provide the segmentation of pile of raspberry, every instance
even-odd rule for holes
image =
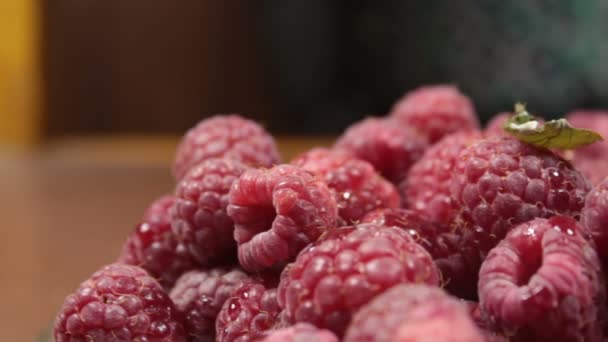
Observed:
[[[318,147],[303,152],[289,163],[282,162],[275,140],[261,125],[236,114],[218,115],[202,120],[184,135],[172,165],[176,188],[153,201],[134,225],[114,263],[101,267],[65,298],[54,325],[54,341],[295,342],[367,342],[608,341],[608,308],[603,270],[608,266],[608,181],[607,176],[608,149],[602,144],[560,154],[516,140],[501,128],[510,113],[499,113],[482,131],[472,101],[452,85],[431,85],[412,90],[399,99],[386,117],[365,118],[346,129],[333,146]],[[608,114],[596,111],[571,113],[570,120],[580,126],[608,130]]]

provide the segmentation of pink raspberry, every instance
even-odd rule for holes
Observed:
[[[374,224],[362,224],[352,227],[338,228],[325,237],[301,252],[294,263],[287,266],[281,276],[278,291],[278,301],[289,323],[302,322],[309,322],[320,328],[330,329],[340,337],[343,333],[354,312],[377,295],[396,284],[407,283],[422,283],[437,286],[439,281],[439,273],[434,264],[431,257],[407,232],[397,227],[387,227]]]
[[[238,286],[231,295],[225,302],[217,317],[216,326],[217,342],[253,342],[264,337],[267,332],[273,329],[277,321],[280,310],[277,304],[277,294],[276,289],[269,289],[257,282],[247,282]]]
[[[236,256],[236,245],[233,238],[234,228],[234,223],[228,215],[226,209],[228,205],[228,195],[232,185],[247,168],[245,165],[235,160],[211,158],[205,160],[191,169],[178,183],[175,191],[176,197],[175,205],[172,214],[172,223],[173,231],[185,248],[200,265],[207,266],[212,266],[232,257]]]
[[[596,249],[600,258],[605,265],[608,265],[608,178],[606,178],[592,189],[587,196],[581,215],[581,223],[583,226],[592,237],[596,246]]]
[[[338,338],[330,331],[316,328],[315,326],[305,323],[300,323],[290,327],[277,330],[271,333],[264,339],[260,342],[338,342]]]
[[[482,135],[477,132],[461,132],[446,136],[426,151],[422,157],[412,166],[407,177],[399,188],[408,207],[426,216],[433,221],[443,223],[448,223],[452,221],[455,215],[455,206],[451,199],[450,186],[454,168],[459,156],[460,152],[479,139]]]
[[[235,288],[242,283],[250,280],[249,276],[237,268],[230,269],[222,268],[218,268],[206,271],[200,271],[196,270],[186,273],[180,277],[171,291],[170,296],[176,307],[184,316],[186,332],[190,336],[190,340],[194,342],[215,341],[215,320],[223,304],[229,297]]]
[[[238,257],[243,268],[250,271],[255,271],[282,266],[293,259],[302,248],[314,241],[327,230],[336,227],[337,207],[333,194],[324,183],[307,171],[293,165],[279,165],[267,170],[263,169],[248,170],[233,184],[229,198],[228,214],[235,223],[234,237],[238,245]]]
[[[187,341],[181,321],[181,317],[160,284],[139,267],[122,264],[112,264],[102,268],[80,285],[76,292],[67,296],[64,303],[57,316],[54,327],[54,339],[58,342],[85,341],[149,341],[170,342]]]
[[[334,151],[323,148],[316,148],[297,157],[292,163],[319,176],[335,194],[339,217],[347,224],[359,221],[366,213],[379,208],[396,208],[400,206],[400,198],[395,186],[376,173],[372,165],[351,155],[344,151]]]
[[[442,285],[451,292],[465,298],[473,298],[477,295],[475,289],[459,286],[466,283],[475,278],[480,262],[479,258],[471,257],[471,253],[462,253],[462,237],[454,233],[449,226],[437,223],[429,222],[428,219],[413,211],[404,209],[381,209],[369,213],[363,218],[362,223],[372,223],[385,226],[395,226],[403,229],[419,244],[427,250],[432,257],[442,276]]]
[[[608,140],[604,140],[585,147],[570,151],[570,160],[574,166],[590,179],[593,184],[599,184],[604,178],[608,176]],[[571,124],[576,127],[591,129],[601,134],[606,139],[608,139],[608,111],[576,111],[567,115],[566,117]]]
[[[479,278],[479,294],[481,310],[490,318],[494,328],[505,333],[513,341],[603,341],[602,326],[605,318],[600,315],[599,309],[605,310],[605,290],[602,283],[602,275],[597,255],[594,249],[583,236],[581,228],[574,219],[563,216],[556,216],[548,219],[540,218],[521,224],[508,233],[506,237],[491,251],[481,267]]]
[[[174,196],[165,195],[152,203],[143,216],[142,221],[128,237],[118,258],[118,262],[142,267],[160,282],[166,288],[170,288],[181,274],[188,270],[196,267],[196,263],[179,242],[171,230],[170,216],[169,212],[174,203]]]
[[[370,163],[384,177],[397,185],[406,175],[411,165],[421,157],[428,144],[428,140],[414,130],[404,126],[395,120],[372,118],[368,118],[349,127],[336,142],[335,148],[347,150],[357,157]]]
[[[459,207],[459,212],[451,228],[452,232],[460,236],[460,251],[467,260],[483,259],[489,250],[495,246],[512,227],[538,217],[549,217],[561,214],[575,217],[579,216],[589,189],[589,185],[585,178],[567,162],[545,149],[536,148],[511,138],[497,136],[479,140],[461,152],[453,174],[452,187],[452,198]],[[476,281],[474,277],[468,281],[457,286],[473,289]],[[471,271],[475,273],[479,267],[478,263]]]
[[[192,167],[209,158],[227,158],[234,159],[255,167],[269,167],[280,162],[279,153],[272,136],[256,123],[235,114],[229,115],[218,115],[202,120],[185,134],[177,149],[173,169],[176,179],[181,179]]]
[[[458,300],[448,295],[440,288],[417,284],[405,284],[395,286],[379,295],[364,306],[355,314],[344,338],[344,342],[368,341],[381,342],[424,342],[428,341],[441,342],[483,342],[482,334],[475,326],[468,313],[466,306]]]
[[[502,112],[497,114],[487,123],[485,128],[483,132],[485,136],[494,136],[492,135],[501,136],[509,136],[507,132],[504,129],[505,122],[514,114],[510,112]]]
[[[461,93],[456,87],[447,85],[435,85],[431,86],[423,86],[408,93],[394,105],[391,111],[390,116],[399,120],[409,127],[426,135],[431,143],[435,143],[448,134],[460,131],[479,130],[479,125],[473,105],[469,98]]]

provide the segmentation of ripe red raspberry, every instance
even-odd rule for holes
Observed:
[[[421,157],[428,144],[427,139],[412,129],[405,127],[394,120],[374,118],[368,118],[349,127],[336,142],[335,148],[347,150],[359,158],[369,162],[384,177],[397,185],[406,175],[411,165]]]
[[[200,271],[196,270],[186,273],[180,277],[171,291],[170,296],[178,310],[183,313],[186,331],[192,342],[215,341],[215,320],[222,306],[236,287],[242,283],[249,280],[249,276],[237,268],[230,269],[224,268],[218,268],[206,271]]]
[[[339,336],[342,335],[354,312],[384,290],[401,283],[422,283],[437,286],[439,281],[439,273],[434,264],[430,255],[405,231],[397,227],[387,227],[374,224],[361,224],[356,226],[339,228],[301,252],[295,262],[287,266],[281,276],[278,291],[279,306],[284,309],[288,323],[309,322],[321,328],[330,329]]]
[[[57,316],[54,327],[54,337],[56,342],[87,341],[163,341],[170,342],[187,341],[181,321],[181,317],[160,284],[139,267],[122,264],[112,264],[102,268],[80,285],[76,292],[67,296],[64,303]]]
[[[264,339],[260,342],[338,342],[338,339],[331,331],[319,329],[311,324],[304,323],[300,323],[290,327],[277,330],[271,333]]]
[[[203,161],[188,172],[177,185],[175,193],[176,199],[174,208],[172,212],[172,226],[174,233],[192,256],[202,266],[212,266],[225,260],[236,256],[236,245],[233,237],[234,229],[234,223],[228,215],[226,209],[228,205],[228,194],[233,183],[248,168],[237,160],[212,158]]]
[[[394,185],[384,179],[376,172],[371,164],[359,159],[344,151],[330,150],[323,148],[316,148],[297,157],[292,163],[319,176],[335,194],[339,217],[347,224],[360,221],[366,213],[379,208],[396,208],[400,206],[400,197]]]
[[[333,194],[324,183],[307,171],[292,165],[279,165],[267,170],[261,169],[254,169],[247,171],[234,183],[230,192],[228,214],[235,223],[234,237],[238,245],[238,257],[243,268],[250,271],[258,271],[264,269],[280,267],[293,259],[301,249],[318,238],[324,232],[336,226],[337,208]]]
[[[225,302],[217,317],[216,326],[217,342],[252,342],[264,337],[269,330],[273,329],[277,321],[280,310],[277,304],[276,289],[268,289],[262,284],[255,282],[247,282],[238,286],[231,295]]]
[[[495,135],[500,136],[508,136],[508,133],[504,129],[505,121],[510,118],[514,114],[510,112],[502,112],[495,115],[486,125],[483,131],[484,135],[489,136]]]
[[[455,168],[451,186],[453,199],[460,208],[452,228],[453,232],[460,236],[461,244],[460,250],[467,260],[483,259],[489,250],[495,246],[512,227],[537,217],[549,217],[560,214],[576,217],[580,215],[589,186],[585,178],[568,163],[548,150],[534,147],[511,138],[497,136],[479,140],[461,153]],[[459,287],[474,289],[477,279],[473,278]],[[478,265],[471,271],[478,271]]]
[[[475,130],[479,129],[479,123],[477,119],[473,105],[468,97],[459,92],[456,87],[447,85],[436,85],[432,86],[423,86],[408,93],[393,106],[390,116],[401,121],[406,125],[413,128],[417,131],[422,132],[428,137],[431,143],[437,142],[443,137],[451,133],[462,131]]]
[[[556,216],[549,219],[539,218],[517,226],[491,251],[481,267],[479,278],[479,294],[481,310],[488,316],[494,328],[505,333],[513,341],[602,341],[602,326],[604,318],[598,311],[605,308],[605,290],[601,282],[602,276],[597,254],[592,246],[583,236],[582,229],[573,218],[562,216]]]
[[[608,177],[604,181],[596,185],[589,193],[586,199],[581,215],[581,223],[593,239],[600,259],[606,265],[608,265]]]
[[[448,225],[430,222],[424,217],[413,211],[405,209],[381,209],[369,213],[363,218],[362,223],[373,223],[379,225],[400,227],[406,231],[414,240],[428,251],[440,271],[442,284],[450,292],[464,298],[475,298],[476,290],[469,287],[459,287],[462,283],[467,284],[471,279],[475,279],[480,262],[479,257],[470,259],[472,253],[462,253],[462,237],[454,232]]]
[[[451,297],[439,288],[416,284],[404,284],[395,286],[375,298],[359,310],[354,316],[344,338],[344,342],[368,341],[381,342],[422,342],[426,341],[449,342],[482,342],[484,338],[471,319],[465,305],[455,298]]]
[[[128,237],[117,262],[143,267],[166,288],[170,288],[181,274],[188,270],[197,267],[195,262],[171,230],[170,216],[169,212],[174,203],[174,197],[168,195],[160,198],[151,204],[143,216],[142,221]]]
[[[599,184],[604,178],[608,176],[608,140],[605,140],[585,147],[570,151],[570,159],[573,165],[586,176],[588,177],[593,184]],[[608,138],[608,112],[602,111],[576,111],[567,115],[566,117],[571,124],[576,127],[591,129],[601,134],[606,139]]]
[[[455,206],[451,199],[450,186],[454,168],[459,156],[460,152],[479,139],[482,135],[477,132],[460,132],[447,136],[425,151],[424,155],[412,166],[407,177],[400,187],[402,197],[407,203],[408,207],[426,216],[433,221],[443,223],[451,222],[455,214]]]
[[[272,136],[256,123],[235,114],[229,115],[218,115],[202,120],[185,134],[177,149],[173,169],[176,179],[181,179],[188,171],[192,167],[209,158],[229,158],[238,160],[246,164],[256,167],[269,167],[280,162],[279,153]]]

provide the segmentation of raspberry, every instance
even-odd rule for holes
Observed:
[[[599,184],[608,174],[608,141],[604,140],[585,147],[570,151],[571,154],[570,159],[574,166],[590,179],[593,184]],[[584,128],[591,129],[601,134],[604,138],[608,139],[608,112],[598,111],[576,111],[567,115],[567,119],[573,126]]]
[[[233,183],[247,169],[245,165],[235,160],[211,158],[204,161],[190,170],[176,186],[176,200],[172,216],[172,226],[173,230],[187,250],[200,265],[211,266],[236,255],[236,245],[233,238],[234,224],[226,211],[228,203],[228,194]]]
[[[277,304],[276,289],[268,289],[263,285],[256,282],[246,282],[237,287],[233,292],[228,300],[224,304],[217,317],[216,324],[217,342],[230,342],[234,341],[243,342],[252,342],[264,337],[266,333],[275,326],[280,310]]]
[[[583,226],[592,237],[594,241],[599,257],[605,265],[608,265],[608,177],[604,181],[596,185],[589,193],[586,199],[581,215],[581,222]]]
[[[451,186],[452,190],[452,198],[460,208],[452,228],[453,233],[460,236],[460,251],[464,258],[473,262],[477,259],[482,260],[490,249],[500,241],[512,227],[537,217],[549,217],[560,214],[576,217],[580,215],[589,186],[585,178],[567,162],[545,149],[540,149],[511,138],[497,136],[479,140],[461,153],[455,168]],[[474,277],[457,287],[474,289],[476,279]],[[474,273],[478,270],[479,262],[470,271]]]
[[[339,217],[347,224],[359,221],[366,213],[378,208],[396,208],[400,206],[400,198],[395,186],[376,173],[372,165],[343,151],[333,151],[322,148],[316,148],[301,155],[291,163],[313,173],[321,178],[335,194]]]
[[[390,116],[403,122],[405,125],[425,134],[431,143],[435,143],[448,134],[460,131],[476,130],[479,129],[479,123],[476,116],[474,108],[469,98],[461,93],[456,87],[447,85],[436,85],[432,86],[423,86],[408,93],[395,104],[391,110]]]
[[[381,209],[369,213],[363,218],[362,223],[374,223],[378,225],[395,226],[404,229],[414,240],[428,251],[441,273],[443,284],[450,292],[466,298],[472,298],[476,296],[475,289],[458,287],[463,283],[467,283],[471,279],[475,279],[479,263],[478,259],[466,259],[470,255],[461,252],[462,245],[461,236],[455,234],[449,226],[441,224],[430,222],[424,217],[414,211],[403,209]]]
[[[426,341],[449,342],[483,342],[483,336],[475,326],[469,315],[465,305],[456,299],[451,297],[439,288],[423,285],[405,284],[394,286],[389,290],[379,295],[359,310],[354,316],[344,338],[344,342],[366,341],[385,342],[422,342]]]
[[[191,341],[215,341],[215,320],[223,304],[227,300],[234,289],[243,282],[249,280],[249,276],[237,268],[231,269],[217,268],[206,271],[191,271],[181,276],[171,291],[170,296],[178,310],[184,314],[185,325],[186,331],[189,336]]]
[[[336,226],[337,208],[333,193],[311,173],[292,165],[279,165],[268,170],[254,169],[247,171],[233,184],[229,198],[228,213],[235,223],[234,237],[238,245],[238,257],[243,268],[252,271],[280,267],[293,259],[302,248],[314,241],[324,232]]]
[[[120,264],[111,264],[100,269],[87,280],[80,285],[76,292],[67,296],[63,305],[58,314],[54,327],[54,337],[56,342],[81,341],[164,341],[168,342],[187,341],[183,328],[180,316],[173,304],[159,283],[147,274],[145,270],[135,266]]]
[[[294,262],[286,267],[281,276],[278,291],[279,306],[284,309],[288,323],[309,322],[321,328],[329,329],[341,337],[349,322],[352,314],[378,294],[399,283],[424,283],[437,286],[439,279],[439,273],[434,264],[430,255],[405,231],[397,227],[389,227],[373,224],[360,224],[355,226],[336,229],[327,236],[302,251]]]
[[[504,127],[506,120],[510,118],[514,114],[510,112],[502,112],[497,114],[487,123],[485,128],[483,132],[485,136],[490,136],[494,135],[499,136],[508,136],[508,132],[505,132]]]
[[[218,115],[202,120],[185,134],[177,149],[173,169],[174,176],[179,180],[187,173],[189,169],[206,159],[215,157],[220,158],[224,157],[238,160],[246,164],[256,167],[269,167],[280,162],[279,153],[272,136],[256,123],[235,114],[229,115]]]
[[[117,262],[143,267],[166,288],[170,288],[181,274],[188,270],[196,267],[196,263],[186,251],[171,230],[169,209],[174,205],[174,197],[166,195],[160,198],[151,204],[143,216],[142,221],[128,237]]]
[[[407,203],[408,207],[428,217],[433,221],[444,223],[451,222],[455,214],[455,209],[451,199],[450,186],[453,170],[458,159],[459,153],[482,136],[477,132],[461,132],[448,135],[427,150],[422,157],[412,166],[407,177],[400,187],[401,194]]]
[[[583,236],[581,228],[574,219],[563,216],[557,216],[547,219],[539,218],[517,226],[491,251],[481,267],[479,278],[479,293],[481,310],[488,316],[494,328],[505,333],[513,341],[601,341],[603,318],[599,313],[599,308],[604,309],[605,290],[601,283],[602,276],[598,258],[594,249]]]
[[[305,323],[300,323],[290,327],[277,330],[273,332],[260,342],[338,342],[338,339],[331,331],[319,329],[312,325]]]
[[[394,120],[374,118],[368,118],[349,127],[335,144],[335,148],[347,150],[359,158],[368,161],[384,177],[395,184],[399,183],[406,175],[411,165],[421,157],[428,144],[428,140],[412,129],[405,127]]]

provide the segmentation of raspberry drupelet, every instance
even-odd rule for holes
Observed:
[[[184,324],[186,332],[189,337],[191,342],[211,342],[215,341],[215,320],[223,304],[229,297],[235,288],[242,283],[250,280],[249,276],[238,268],[216,268],[211,270],[201,271],[195,270],[187,272],[179,278],[170,293],[170,298],[174,302],[176,307],[184,315]]]
[[[315,148],[299,156],[292,161],[293,164],[313,173],[321,178],[335,194],[339,217],[346,225],[360,221],[365,214],[375,209],[382,208],[398,208],[400,204],[400,197],[395,186],[381,177],[368,162],[358,159],[345,151],[330,150],[323,148]]]
[[[479,288],[480,308],[487,317],[491,327],[509,337],[511,341],[603,341],[602,329],[605,324],[605,290],[598,257],[593,247],[585,238],[582,229],[573,218],[562,216],[556,216],[548,219],[540,218],[522,224],[513,229],[490,253],[482,265],[479,277]]]
[[[606,178],[592,189],[587,196],[584,207],[581,214],[581,224],[593,238],[599,258],[605,266],[608,266],[608,178]]]
[[[228,115],[218,115],[202,120],[184,135],[177,149],[173,169],[173,174],[177,180],[181,179],[192,167],[209,158],[226,158],[235,159],[253,167],[269,167],[280,162],[280,157],[274,140],[270,134],[263,129],[259,124],[235,114]]]
[[[460,236],[461,252],[467,260],[484,259],[488,251],[502,239],[510,229],[519,224],[538,217],[549,217],[557,215],[565,215],[578,218],[590,186],[587,180],[566,161],[548,150],[534,147],[511,138],[495,136],[479,140],[461,152],[457,162],[451,184],[452,199],[459,209],[450,230]],[[460,287],[474,289],[476,281],[474,277]],[[472,271],[478,271],[478,264]]]
[[[216,324],[216,342],[254,342],[264,337],[266,333],[273,329],[277,323],[280,310],[277,303],[277,290],[274,288],[268,288],[261,283],[256,281],[245,282],[235,288],[222,307],[217,317]]]
[[[395,184],[399,184],[405,177],[412,164],[420,158],[425,150],[429,145],[427,138],[423,136],[416,131],[405,126],[394,120],[375,118],[367,118],[349,127],[336,142],[334,148],[348,151],[357,157],[370,163],[384,177]]]
[[[338,342],[338,338],[330,331],[318,328],[308,323],[299,323],[290,327],[281,329],[274,331],[261,341],[259,342]]]
[[[170,288],[181,274],[190,269],[194,268],[198,265],[173,233],[171,229],[170,210],[174,204],[175,200],[174,196],[166,195],[153,202],[143,215],[142,220],[128,237],[118,258],[118,262],[142,267],[160,282],[166,288]]]
[[[445,136],[452,133],[460,131],[470,131],[479,129],[479,123],[477,119],[473,105],[469,98],[461,93],[456,87],[448,85],[434,85],[430,86],[423,86],[408,93],[394,105],[391,111],[390,116],[402,122],[407,126],[424,133],[429,139],[430,143],[435,143]]]
[[[424,155],[412,166],[405,181],[400,186],[402,197],[407,204],[407,207],[424,215],[432,221],[442,223],[450,223],[454,218],[456,209],[451,197],[450,186],[455,166],[462,151],[481,137],[480,132],[462,132],[449,135],[445,137],[425,151]]]
[[[184,342],[188,341],[182,325],[181,316],[160,284],[142,269],[136,266],[121,264],[112,264],[102,268],[80,285],[76,292],[67,296],[64,303],[57,316],[54,327],[54,338],[56,342],[89,341],[139,341]]]
[[[172,214],[172,229],[180,242],[198,264],[205,267],[209,267],[230,260],[236,259],[236,245],[233,237],[234,231],[234,223],[227,213],[229,192],[232,185],[248,167],[237,160],[212,158],[206,160],[195,166],[180,180],[176,187],[175,194],[176,199]]]
[[[241,266],[248,271],[258,271],[266,269],[281,268],[295,257],[299,251],[330,229],[335,228],[337,217],[337,207],[334,195],[324,183],[311,173],[293,165],[279,165],[269,169],[251,169],[242,174],[240,178],[234,182],[229,197],[228,214],[235,223],[234,237],[238,245],[238,256]]]
[[[301,252],[294,263],[287,266],[281,276],[278,291],[278,301],[285,314],[288,323],[307,322],[319,327],[331,330],[339,336],[343,334],[354,312],[373,298],[392,286],[403,283],[421,283],[437,286],[439,282],[439,273],[430,255],[403,229],[396,227],[388,227],[375,224],[360,224],[356,226],[338,228]]]
[[[470,317],[466,306],[457,299],[450,296],[439,288],[418,284],[401,284],[393,287],[375,298],[359,310],[354,316],[344,338],[344,342],[372,341],[377,342],[423,342],[427,341],[440,342],[484,342],[483,336]]]

